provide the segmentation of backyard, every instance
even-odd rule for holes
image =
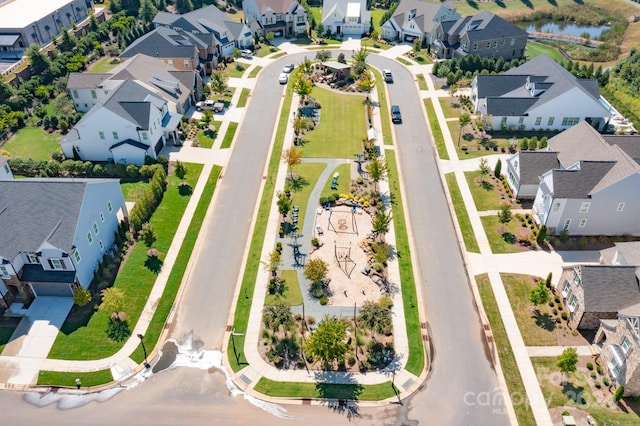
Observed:
[[[51,156],[59,147],[58,143],[63,137],[58,133],[49,133],[45,131],[40,127],[29,126],[21,129],[5,143],[0,147],[0,151],[7,151],[13,158],[30,158],[37,161],[49,160]]]

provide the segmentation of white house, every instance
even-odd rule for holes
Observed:
[[[3,155],[0,154],[0,179],[13,179],[13,175],[8,163],[8,158]]]
[[[427,44],[431,44],[431,33],[436,23],[447,21],[457,21],[461,16],[452,5],[447,5],[447,3],[434,3],[421,0],[402,0],[399,4],[391,18],[381,25],[381,35],[385,40],[395,41],[399,40],[412,42],[416,37]]]
[[[322,24],[325,30],[332,34],[341,35],[352,35],[359,36],[369,31],[371,26],[371,13],[367,8],[367,4],[366,0],[325,0],[323,4],[322,13]]]
[[[639,158],[632,158],[624,149],[625,144],[608,143],[603,136],[587,123],[583,122],[549,140],[548,150],[557,152],[559,167],[542,173],[532,209],[533,219],[540,226],[545,224],[550,234],[558,234],[565,231],[570,235],[640,235],[640,169]]]
[[[177,143],[176,131],[181,121],[182,115],[170,112],[166,101],[136,81],[127,80],[120,83],[103,101],[96,104],[74,127],[60,142],[63,152],[67,158],[78,158],[84,161],[111,161],[115,163],[130,163],[140,165],[144,164],[146,155],[156,160],[158,154],[170,138]]]
[[[0,180],[0,205],[4,206],[0,211],[0,221],[3,225],[0,237],[0,304],[8,304],[17,301],[28,303],[36,296],[72,296],[74,287],[79,286],[86,289],[92,281],[94,272],[105,254],[113,244],[119,223],[119,213],[127,217],[126,207],[118,179],[49,179],[28,179]]]
[[[491,119],[492,129],[549,130],[564,130],[582,121],[586,121],[601,131],[611,118],[611,112],[601,104],[599,88],[596,80],[577,78],[544,53],[522,65],[498,75],[484,74],[477,75],[472,82],[471,97],[475,112],[488,115]]]
[[[243,0],[243,11],[247,25],[258,34],[264,36],[269,32],[273,32],[276,37],[294,37],[307,35],[307,14],[305,10],[297,0]]]

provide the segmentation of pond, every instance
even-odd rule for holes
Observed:
[[[553,22],[543,21],[538,21],[533,23],[531,22],[521,23],[517,26],[524,29],[528,32],[539,32],[557,34],[564,34],[579,37],[583,36],[583,34],[588,33],[590,39],[596,39],[606,31],[610,29],[610,27],[605,25],[601,26],[583,26]]]

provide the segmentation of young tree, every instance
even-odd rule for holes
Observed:
[[[268,31],[266,35],[266,39],[269,44],[272,44],[274,39],[275,39],[275,33],[272,31]]]
[[[487,159],[483,157],[483,158],[480,159],[479,163],[479,167],[478,169],[481,175],[481,182],[483,183],[485,182],[485,178],[488,174],[490,172],[490,168]]]
[[[375,190],[377,193],[377,186],[380,180],[384,180],[388,174],[388,170],[387,166],[385,162],[382,158],[378,157],[374,157],[370,162],[366,164],[365,168],[369,174],[370,178],[374,182],[375,186]]]
[[[323,368],[327,369],[331,367],[334,362],[343,358],[349,349],[345,341],[346,337],[346,329],[345,322],[337,317],[327,315],[318,326],[315,332],[309,337],[304,346],[305,351],[322,361]]]
[[[536,242],[540,245],[542,245],[546,239],[547,235],[547,228],[544,224],[540,226],[538,233],[536,237]]]
[[[345,64],[346,62],[345,56],[344,53],[341,52],[338,56],[337,58],[337,62]]]
[[[371,72],[366,68],[358,80],[358,86],[360,90],[369,93],[375,86],[375,80]]]
[[[415,55],[419,54],[421,50],[421,45],[422,43],[420,38],[419,37],[415,37],[413,41],[413,45],[412,50],[414,54]]]
[[[313,66],[311,61],[305,56],[303,60],[300,65],[299,64],[300,69],[305,76],[310,76],[313,70]]]
[[[226,90],[228,86],[227,83],[228,79],[228,75],[223,71],[219,70],[212,72],[210,81],[211,89],[214,93],[221,94]]]
[[[269,254],[269,258],[268,262],[265,262],[264,265],[266,270],[275,274],[281,262],[281,257],[280,252],[276,249],[275,249]]]
[[[376,234],[376,239],[382,240],[382,236],[389,232],[390,226],[392,222],[392,218],[390,214],[386,214],[385,212],[377,212],[373,218],[371,219],[372,227],[373,232]]]
[[[311,94],[313,87],[313,83],[310,77],[303,72],[301,75],[300,73],[295,76],[293,84],[293,91],[300,96],[301,100],[303,104],[307,96]]]
[[[320,49],[322,50],[317,51],[315,59],[319,61],[321,65],[322,64],[330,59],[332,55],[330,51],[325,49]]]
[[[368,51],[367,51],[366,47],[362,47],[352,55],[353,63],[351,72],[355,79],[359,78],[360,75],[365,71],[366,67],[366,59],[368,55]]]
[[[561,352],[563,353],[557,357],[557,365],[560,369],[564,376],[568,377],[571,373],[575,372],[578,359],[576,348],[570,347]]]
[[[91,302],[92,298],[91,292],[81,287],[79,287],[75,290],[74,295],[74,303],[79,306],[81,307],[86,305]]]
[[[141,229],[139,233],[140,240],[144,242],[147,247],[151,247],[157,239],[157,235],[152,224],[147,222],[143,224]]]
[[[186,166],[182,162],[178,160],[175,165],[175,172],[176,176],[180,179],[184,178],[188,171]]]
[[[297,165],[301,163],[303,152],[301,149],[293,148],[283,151],[281,157],[283,161],[287,164],[289,171],[289,179],[293,179],[292,168]]]
[[[375,333],[381,334],[390,332],[392,325],[392,318],[391,305],[388,303],[376,303],[370,300],[365,302],[360,308],[358,318],[358,323]]]
[[[494,175],[496,178],[500,178],[501,174],[501,170],[502,164],[500,159],[498,159],[495,165],[494,170]]]
[[[287,329],[293,322],[290,306],[284,302],[280,302],[275,305],[265,306],[263,314],[263,321],[268,328],[275,332],[281,327],[283,327],[283,331],[287,334]]]
[[[309,281],[314,282],[320,282],[324,280],[328,271],[328,264],[323,260],[319,258],[313,258],[315,259],[310,259],[304,267],[304,275]]]
[[[471,123],[471,119],[469,114],[467,113],[462,113],[459,117],[459,132],[458,142],[457,144],[459,148],[460,144],[460,141],[463,130],[467,125]]]
[[[532,289],[529,296],[529,300],[535,307],[539,313],[538,306],[547,303],[549,298],[549,290],[546,286],[546,282],[540,282],[537,286]]]
[[[98,309],[105,311],[111,317],[114,313],[119,320],[120,314],[124,308],[124,300],[125,296],[124,292],[120,289],[115,287],[111,287],[101,291],[102,302]]]
[[[277,204],[279,213],[280,213],[283,217],[287,215],[291,208],[291,204],[292,202],[290,198],[283,192],[278,192],[277,195]]]

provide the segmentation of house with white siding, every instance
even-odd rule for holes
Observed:
[[[322,24],[325,30],[335,35],[347,35],[360,36],[370,30],[371,24],[371,14],[367,7],[367,0],[326,0],[323,2],[322,15]]]
[[[269,32],[273,32],[276,37],[294,37],[305,36],[307,33],[307,12],[297,0],[243,0],[242,5],[242,9],[245,17],[246,23],[251,29],[259,35],[264,36]]]
[[[13,175],[8,163],[8,158],[3,155],[0,154],[0,179],[13,179]]]
[[[457,12],[455,7],[447,3],[434,3],[421,0],[401,0],[392,17],[381,25],[381,37],[390,41],[404,41],[413,42],[414,39],[419,38],[423,43],[432,44],[431,36],[433,28],[437,23],[447,21],[456,21],[462,16]]]

